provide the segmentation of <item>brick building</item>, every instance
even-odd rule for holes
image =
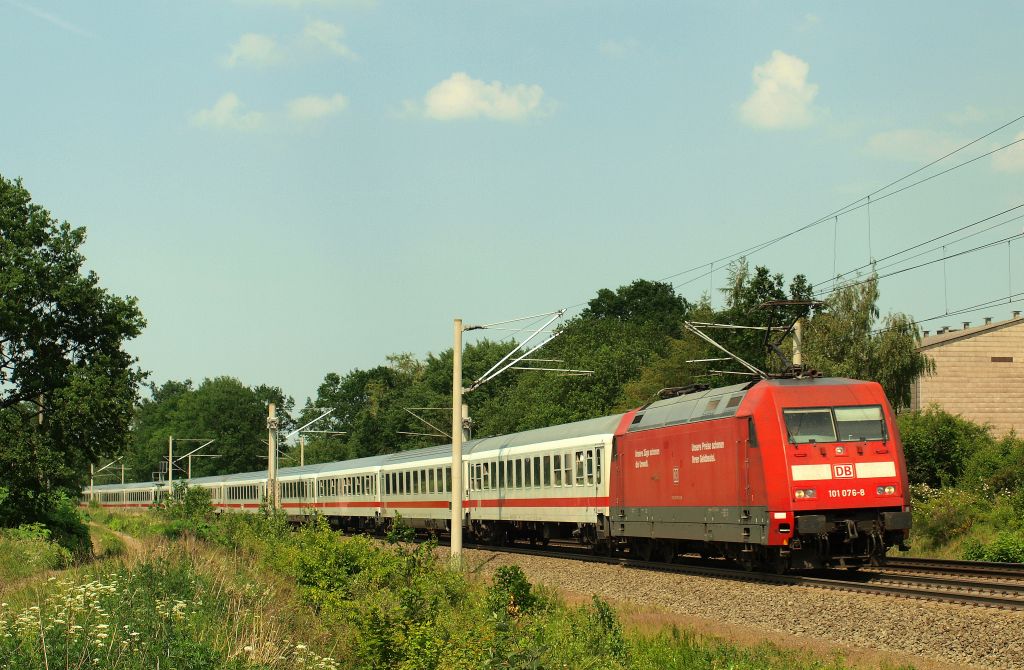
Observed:
[[[961,330],[943,328],[931,335],[927,330],[918,349],[935,362],[935,374],[918,379],[913,389],[911,407],[917,410],[936,403],[943,409],[980,423],[990,423],[996,436],[1002,436],[1014,428],[1018,434],[1024,434],[1024,319],[1017,310],[1011,319],[994,323],[988,317],[983,325],[971,327],[970,322],[964,322]]]

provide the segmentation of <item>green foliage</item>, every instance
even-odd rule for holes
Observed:
[[[0,507],[0,527],[46,520],[61,493],[76,497],[89,463],[118,449],[125,443],[138,383],[143,376],[122,345],[139,334],[145,323],[134,299],[113,296],[100,286],[98,276],[85,270],[80,248],[85,240],[85,230],[53,219],[48,211],[34,202],[20,180],[10,181],[0,176],[0,337],[0,486],[8,491]],[[55,535],[65,531],[55,527]]]
[[[876,381],[881,384],[891,405],[898,410],[909,406],[913,382],[919,377],[932,371],[933,366],[929,358],[916,350],[920,337],[917,327],[909,316],[897,313],[888,315],[878,324],[877,300],[879,296],[877,277],[873,275],[868,279],[841,287],[829,296],[822,311],[810,319],[804,335],[804,352],[806,362],[826,375]]]
[[[15,668],[53,667],[58,658],[61,667],[90,667],[146,670],[162,666],[179,670],[227,670],[287,668],[335,670],[338,664],[310,653],[305,645],[277,641],[270,658],[256,658],[255,640],[237,639],[238,631],[254,630],[263,624],[247,613],[258,603],[251,597],[231,597],[223,587],[198,571],[190,561],[179,559],[155,559],[132,569],[121,567],[112,572],[65,576],[49,586],[49,592],[40,600],[22,610],[0,606],[0,666]],[[225,626],[231,616],[239,629]],[[224,630],[236,632],[225,636]]]
[[[983,501],[973,493],[953,487],[935,490],[925,488],[923,497],[915,502],[913,525],[915,536],[921,536],[933,546],[941,546],[967,534],[978,519],[983,510]],[[918,488],[919,496],[922,489]]]
[[[922,411],[901,413],[898,418],[898,425],[904,448],[909,478],[912,483],[923,483],[932,486],[951,485],[959,481],[967,464],[976,452],[983,451],[987,456],[973,465],[974,475],[980,482],[989,466],[998,468],[998,456],[995,464],[991,459],[993,441],[987,428],[933,406]]]
[[[0,529],[0,582],[29,576],[40,572],[68,567],[73,561],[72,553],[68,549],[51,540],[51,531],[40,523],[32,523],[9,529]]]
[[[385,536],[387,542],[392,544],[399,543],[407,543],[415,540],[415,529],[412,528],[405,522],[400,513],[396,512],[389,525]]]
[[[152,662],[154,649],[164,654],[161,667],[332,670],[336,668],[418,670],[497,668],[536,669],[715,668],[823,670],[844,668],[842,660],[821,661],[766,645],[747,648],[677,630],[650,637],[628,631],[611,605],[597,598],[586,606],[567,606],[552,595],[538,592],[519,568],[499,568],[489,585],[449,569],[432,543],[415,546],[381,544],[363,537],[340,537],[320,518],[292,533],[276,515],[232,514],[214,522],[211,537],[230,551],[213,553],[193,544],[190,552],[170,552],[167,560],[149,562],[140,568],[79,580],[101,594],[113,584],[118,598],[127,601],[122,611],[107,608],[114,598],[97,603],[110,617],[108,630],[82,623],[84,639],[105,631],[103,642],[117,648],[131,632],[145,632],[146,642],[129,641],[129,649],[141,655],[117,665],[131,670]],[[317,626],[320,639],[329,642],[336,660],[312,653],[305,645],[281,640],[311,633],[310,624]],[[164,514],[132,515],[137,532],[154,532],[163,522]],[[238,584],[256,575],[288,585],[282,594],[260,583]],[[25,634],[20,640],[19,661],[31,658],[26,651],[40,647]],[[290,635],[280,616],[301,611],[307,613],[294,620]],[[110,523],[124,516],[103,514],[95,517]],[[262,608],[269,602],[277,606],[276,618]],[[262,639],[239,639],[250,631]],[[226,560],[213,576],[206,571]],[[89,659],[107,652],[97,647]],[[43,607],[44,621],[50,621],[50,611]],[[5,621],[17,619],[11,611]]]
[[[962,480],[969,486],[976,488],[987,486],[996,491],[1024,490],[1024,440],[1011,433],[998,440],[990,439],[986,434],[985,438],[978,439],[975,447],[966,459]]]
[[[581,314],[581,320],[617,320],[623,322],[648,324],[668,336],[679,337],[682,333],[682,322],[687,319],[690,311],[690,305],[686,299],[676,294],[674,287],[668,283],[639,279],[614,291],[607,289],[600,289]]]
[[[487,592],[487,605],[492,614],[514,618],[518,618],[523,615],[532,612],[538,603],[538,598],[533,592],[531,584],[528,580],[520,567],[514,565],[497,568],[493,577],[493,582]]]
[[[163,511],[172,519],[179,519],[194,522],[205,522],[210,520],[214,513],[211,491],[201,486],[190,486],[185,482],[174,482],[172,495],[164,503]]]
[[[964,544],[963,559],[996,562],[1024,563],[1024,532],[1005,531],[997,534],[991,542],[984,544],[976,540]]]
[[[279,388],[265,385],[249,387],[233,377],[222,376],[204,380],[198,387],[193,387],[191,380],[165,382],[162,386],[150,385],[150,397],[142,400],[135,411],[131,444],[125,465],[140,482],[148,480],[157,464],[166,459],[169,436],[217,439],[205,452],[220,454],[217,458],[195,458],[192,464],[192,477],[252,471],[267,467],[264,460],[259,459],[267,451],[258,447],[267,435],[267,403],[275,401],[281,429],[286,430],[292,425],[290,411],[294,403]],[[175,454],[180,455],[200,445],[187,441],[188,450],[176,445]]]

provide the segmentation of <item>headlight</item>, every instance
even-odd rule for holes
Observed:
[[[798,489],[794,491],[794,496],[796,499],[815,498],[816,496],[816,489]]]
[[[895,494],[896,490],[895,486],[890,485],[888,486],[877,486],[876,491],[877,495],[891,495]]]
[[[800,499],[804,498],[806,494],[804,490],[799,489],[795,491],[795,498]]]
[[[844,455],[846,451],[844,446],[836,446],[835,449],[835,454],[838,455]]]

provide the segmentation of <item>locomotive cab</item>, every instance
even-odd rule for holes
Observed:
[[[891,546],[904,545],[911,519],[905,463],[893,413],[879,384],[841,379],[812,379],[808,380],[779,380],[768,383],[766,402],[758,408],[761,420],[778,427],[779,448],[766,463],[766,473],[786,487],[773,487],[771,507],[781,509],[792,522],[785,533],[781,523],[773,531],[770,544],[778,543],[780,556],[791,568],[850,567],[880,563]]]

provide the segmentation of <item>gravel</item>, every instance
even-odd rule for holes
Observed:
[[[764,639],[785,638],[797,642],[825,639],[860,654],[866,649],[893,653],[902,660],[926,665],[1024,670],[1024,611],[1007,611],[863,594],[829,591],[801,586],[769,585],[652,571],[566,559],[476,550],[465,550],[466,564],[486,575],[502,565],[518,564],[533,582],[542,583],[563,592],[570,599],[595,595],[621,604],[634,603],[638,609],[668,613],[707,624],[699,628],[735,639],[737,630],[758,634]]]

